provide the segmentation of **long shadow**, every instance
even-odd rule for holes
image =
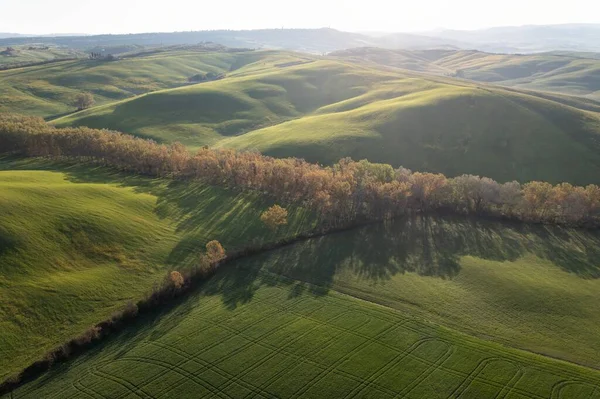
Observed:
[[[69,181],[76,183],[87,183],[110,184],[131,189],[137,193],[151,194],[156,197],[154,212],[161,219],[167,219],[172,222],[179,239],[166,259],[166,263],[180,268],[192,266],[198,258],[198,252],[202,250],[207,241],[217,238],[230,252],[250,245],[270,242],[287,233],[292,233],[294,228],[307,225],[309,213],[291,209],[290,219],[297,222],[283,228],[278,232],[272,232],[263,225],[259,217],[261,212],[274,202],[253,193],[245,193],[195,182],[159,179],[127,173],[97,165],[83,165],[70,162],[58,162],[49,160],[0,157],[0,170],[32,170],[55,171],[65,173]]]
[[[584,279],[600,279],[600,232],[578,229],[460,217],[424,217],[416,216],[365,227],[310,240],[241,261],[226,267],[233,272],[219,272],[205,289],[207,293],[223,295],[223,299],[228,306],[233,307],[251,300],[255,290],[262,284],[273,284],[277,279],[264,277],[266,272],[296,280],[285,283],[290,285],[290,295],[298,295],[306,291],[320,296],[331,288],[337,275],[350,272],[355,278],[368,281],[373,284],[383,283],[398,274],[409,273],[451,280],[460,273],[460,257],[467,256],[496,261],[513,261],[529,253],[546,260],[563,270]],[[117,184],[131,188],[137,192],[151,193],[157,197],[155,212],[159,217],[173,219],[181,236],[168,257],[167,262],[173,265],[190,265],[195,259],[207,236],[241,246],[248,246],[249,237],[263,241],[273,241],[261,224],[257,214],[251,217],[239,218],[260,208],[249,209],[243,195],[229,191],[227,195],[228,201],[223,201],[224,190],[196,183],[155,179],[123,173],[107,168],[84,166],[36,160],[12,160],[0,159],[0,168],[58,170],[66,173],[72,182]],[[317,286],[303,284],[299,281],[309,282]],[[240,220],[248,221],[241,225]]]
[[[44,120],[47,121],[52,121],[59,118],[66,116],[71,115],[80,111],[76,110],[72,110],[70,111],[65,112],[58,114],[56,114],[44,117]]]
[[[460,257],[468,256],[495,261],[513,261],[530,254],[549,261],[562,270],[584,279],[600,279],[600,233],[591,231],[547,226],[500,222],[460,217],[414,217],[360,228],[309,240],[240,261],[219,272],[206,287],[205,294],[222,296],[223,301],[230,309],[250,301],[255,291],[262,285],[282,284],[289,286],[289,297],[305,294],[324,295],[333,287],[338,276],[350,276],[351,280],[367,282],[372,285],[383,284],[397,275],[407,273],[443,279],[453,279],[461,273]]]

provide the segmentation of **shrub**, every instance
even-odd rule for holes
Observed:
[[[175,288],[176,289],[180,289],[183,287],[184,283],[184,278],[180,272],[176,271],[171,271],[169,275],[169,278],[171,283]]]
[[[208,259],[211,263],[213,262],[217,262],[225,258],[226,255],[225,250],[220,243],[216,240],[212,240],[206,244],[207,255]]]

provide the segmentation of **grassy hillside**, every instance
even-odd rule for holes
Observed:
[[[473,319],[502,313],[508,318],[519,314],[521,306],[530,308],[530,313],[521,312],[525,322],[561,303],[560,293],[570,292],[571,307],[563,306],[563,313],[576,318],[597,290],[593,280],[580,280],[587,285],[575,299],[574,281],[550,262],[535,263],[512,254],[520,263],[485,261],[467,245],[452,247],[465,234],[490,233],[485,228],[474,233],[450,222],[444,227],[455,232],[442,246],[459,262],[454,273],[440,275],[420,265],[427,255],[401,258],[388,240],[380,246],[381,232],[360,230],[292,247],[224,268],[202,288],[201,292],[167,313],[140,322],[101,347],[17,390],[10,398],[103,396],[174,397],[240,397],[343,398],[360,397],[383,398],[403,397],[414,398],[599,398],[600,372],[461,335],[446,328],[411,317],[413,310],[455,306],[457,317],[468,312]],[[401,312],[338,293],[334,290],[350,291],[371,293],[370,301],[383,302],[390,295],[410,297],[412,302],[397,300]],[[574,322],[555,315],[547,324]],[[565,277],[568,283],[562,291],[556,279]],[[442,261],[440,248],[433,253],[436,261]],[[415,251],[415,246],[405,244],[400,250]],[[439,268],[453,268],[448,262],[439,262]],[[386,249],[383,253],[373,251],[372,245]],[[415,262],[402,270],[400,262]],[[417,231],[409,234],[415,240],[421,239]],[[495,301],[496,309],[486,308],[490,301]],[[466,238],[463,244],[475,244]],[[545,293],[550,299],[540,300]],[[507,240],[524,238],[512,236]]]
[[[360,62],[368,61],[378,64],[442,75],[453,76],[483,82],[489,82],[519,88],[548,91],[586,97],[600,101],[600,61],[594,54],[568,53],[548,53],[524,55],[516,54],[492,54],[478,51],[462,50],[392,50],[376,48],[358,48],[334,53],[335,56]]]
[[[188,78],[199,73],[228,73],[268,56],[271,52],[241,52],[237,53],[182,50],[174,51],[162,51],[144,56],[137,56],[111,62],[96,60],[88,60],[68,61],[47,65],[0,71],[0,112],[15,112],[46,117],[72,112],[76,109],[72,104],[74,96],[81,91],[90,91],[94,96],[97,104],[101,105],[156,90],[188,85]],[[273,55],[274,59],[288,59],[288,52]]]
[[[467,173],[489,176],[497,180],[544,180],[552,182],[568,181],[579,184],[600,183],[600,158],[598,151],[599,115],[593,105],[576,100],[483,86],[445,78],[432,78],[334,60],[309,60],[285,63],[267,58],[247,66],[223,80],[156,92],[56,119],[57,126],[80,125],[111,128],[162,141],[180,141],[192,148],[209,145],[259,151],[276,156],[298,156],[314,162],[331,163],[346,156],[426,171],[441,172],[451,176]]]
[[[222,80],[152,93],[135,99],[93,108],[55,121],[57,126],[82,125],[99,128],[106,127],[163,141],[179,141],[191,147],[197,147],[206,144],[213,144],[226,137],[238,135],[265,126],[270,126],[314,112],[322,106],[341,101],[363,94],[376,84],[396,76],[376,73],[364,73],[361,69],[334,62],[305,60],[290,60],[270,57],[247,66],[234,75]]]
[[[274,241],[277,234],[286,235],[311,228],[313,219],[303,211],[291,209],[290,225],[278,233],[271,233],[259,220],[260,213],[273,203],[252,194],[240,194],[199,184],[187,184],[122,175],[98,168],[82,167],[3,159],[0,163],[0,380],[41,357],[45,352],[107,317],[131,299],[138,299],[171,269],[182,269],[194,264],[203,245],[211,239],[217,239],[229,250],[246,246],[249,242]]]
[[[411,79],[346,101],[323,108],[311,116],[263,129],[222,141],[219,145],[245,149],[256,149],[267,154],[279,156],[299,156],[311,161],[330,163],[344,156],[392,164],[422,171],[440,172],[452,177],[465,173],[489,176],[500,181],[517,180],[521,181],[540,180],[555,182],[567,181],[585,184],[599,181],[598,135],[600,124],[597,114],[586,113],[533,97],[497,90],[444,84],[432,85],[417,80],[419,88],[415,89]],[[395,92],[405,84],[413,89],[406,96]]]

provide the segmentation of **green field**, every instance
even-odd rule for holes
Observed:
[[[309,241],[272,253],[256,261],[263,268],[299,281],[304,281],[380,304],[486,339],[600,369],[600,310],[596,305],[600,300],[600,233],[581,230],[471,220],[458,218],[417,218],[372,226]]]
[[[457,217],[412,217],[310,239],[228,264],[189,296],[137,319],[123,331],[2,398],[258,397],[395,398],[600,398],[600,232]],[[369,57],[356,51],[320,57],[281,51],[203,51],[191,48],[157,48],[112,62],[85,59],[0,71],[0,111],[43,116],[59,127],[80,126],[114,129],[166,143],[180,141],[192,150],[205,146],[257,151],[277,157],[293,156],[328,165],[346,156],[453,176],[468,173],[506,181],[544,180],[551,183],[600,184],[600,107],[593,77],[597,60],[566,55],[505,56],[463,51],[371,51]],[[151,290],[170,271],[194,267],[206,243],[216,238],[231,252],[254,244],[269,243],[316,228],[317,217],[300,206],[289,206],[288,225],[274,232],[265,227],[258,216],[276,201],[257,192],[238,192],[197,182],[146,178],[97,166],[0,157],[0,382]],[[72,97],[83,90],[93,92],[98,106],[73,114]],[[224,79],[189,85],[189,76],[209,72],[226,74]]]
[[[584,336],[589,327],[598,339],[598,312],[584,302],[598,303],[597,269],[581,270],[576,268],[588,254],[593,265],[594,254],[585,253],[586,245],[597,242],[598,237],[578,231],[546,231],[483,223],[438,219],[369,227],[314,240],[226,266],[196,294],[168,312],[142,320],[102,346],[15,391],[11,398],[42,397],[178,397],[257,397],[486,398],[600,398],[600,372],[471,337],[430,322],[434,320],[462,325],[467,314],[483,337],[498,326],[487,326],[486,321],[507,322],[506,329],[524,333],[523,322],[554,334],[564,329],[580,352],[572,352],[580,361],[597,364],[597,344]],[[570,235],[558,249],[545,244],[552,235]],[[545,326],[536,319],[544,314]],[[564,344],[556,334],[556,345]],[[572,262],[570,270],[563,262]]]
[[[71,166],[32,161],[1,159],[0,164],[0,381],[38,359],[47,351],[59,345],[122,308],[128,300],[138,300],[171,269],[181,270],[193,265],[206,242],[216,238],[229,250],[239,249],[253,243],[270,242],[280,237],[311,229],[314,223],[313,217],[300,209],[290,209],[290,224],[274,234],[259,221],[259,214],[273,203],[255,194],[242,194],[200,184],[189,184],[124,175],[97,167]]]

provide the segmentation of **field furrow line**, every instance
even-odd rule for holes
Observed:
[[[220,361],[226,360],[236,355],[240,352],[252,346],[253,343],[257,343],[257,341],[246,336],[240,331],[228,326],[219,326],[233,333],[229,336],[232,337],[236,335],[248,341],[247,343],[241,346],[226,356],[219,359]],[[202,353],[223,343],[221,342],[216,342],[212,345],[203,349],[201,353],[191,354],[182,350],[187,356],[192,356],[196,359],[209,363],[209,362],[199,357]],[[277,326],[263,334],[260,338],[261,339],[270,335],[281,329],[282,329],[297,321],[292,319],[288,324]],[[245,325],[248,327],[258,324],[272,316],[275,313],[280,313],[276,310],[251,324]],[[323,305],[311,311],[311,313],[322,309],[326,305]],[[191,359],[189,357],[178,364],[180,365]],[[297,303],[293,303],[288,306],[294,306]],[[148,345],[153,343],[156,344],[155,342],[149,342]],[[162,345],[166,345],[163,342]],[[176,341],[180,342],[181,340]]]
[[[442,364],[455,352],[455,348],[452,346],[450,346],[447,351],[443,354],[430,366],[424,371],[412,382],[396,395],[395,398],[405,397],[407,395],[412,391],[428,377],[434,372],[441,367]]]
[[[215,395],[220,397],[224,397],[229,399],[233,399],[232,397],[224,393],[218,388],[213,385],[209,382],[202,379],[182,368],[166,362],[156,359],[149,358],[138,356],[134,357],[127,357],[127,360],[134,361],[144,364],[153,364],[185,377],[189,380],[194,382],[210,391]]]
[[[523,369],[519,369],[511,379],[498,393],[494,399],[503,399],[513,391],[513,389],[525,374],[522,370]]]
[[[325,378],[334,370],[354,355],[361,350],[374,343],[377,337],[381,337],[390,331],[398,327],[397,325],[392,325],[382,331],[374,337],[367,339],[351,351],[337,360],[325,370],[320,373],[312,379],[304,386],[299,390],[292,395],[291,398],[296,398],[302,395],[324,378]]]
[[[154,399],[154,397],[143,390],[144,389],[136,386],[136,385],[121,378],[102,371],[97,367],[91,369],[91,374],[102,378],[109,379],[113,381],[119,385],[122,386],[132,393],[138,397],[143,399],[147,398]],[[142,396],[138,391],[142,392],[143,394]]]
[[[366,379],[364,383],[357,387],[351,393],[346,396],[348,398],[359,395],[366,389],[369,387],[368,382],[375,382],[379,377],[383,375],[406,357],[417,349],[422,345],[426,343],[437,339],[434,337],[426,337],[416,341],[408,348],[402,352],[397,355],[387,363],[379,369],[373,373]],[[393,395],[397,395],[396,391]]]
[[[188,360],[196,362],[203,366],[205,369],[209,369],[223,377],[235,382],[248,389],[254,393],[266,397],[274,397],[273,395],[259,387],[245,381],[241,379],[241,377],[236,376],[219,367],[215,364],[211,362],[196,358],[193,354],[192,357]],[[182,353],[189,356],[189,354],[163,343],[156,344],[165,350],[170,351],[181,354]]]
[[[566,375],[576,378],[581,376],[569,370],[560,368],[551,364],[544,364],[543,368],[539,366],[532,364],[521,356],[513,353],[503,352],[502,356],[526,365],[527,368],[545,373],[550,373],[558,378],[564,377]],[[418,321],[411,318],[405,318],[396,314],[389,315],[390,312],[395,312],[394,309],[386,310],[374,306],[368,310],[383,316],[380,320],[390,322],[389,318],[404,319],[414,322],[414,324],[421,325]],[[484,343],[462,342],[461,345],[485,356],[489,355],[490,351],[489,346]],[[422,325],[422,329],[406,327],[408,329],[415,332],[420,333],[425,335],[432,332],[430,327],[426,325]],[[301,280],[275,274],[275,276],[281,276],[281,279],[292,281],[301,281],[311,286],[320,287],[320,286]],[[351,297],[361,301],[370,302],[368,301],[345,293],[334,288],[329,288],[333,291],[342,295]],[[337,303],[336,299],[323,298],[333,303]],[[341,307],[351,308],[351,306],[341,304],[337,305]],[[600,380],[593,382],[587,382],[595,385],[600,383]],[[263,273],[274,274],[274,273],[266,271],[260,271]],[[528,393],[531,396],[536,394]]]
[[[458,399],[476,377],[481,373],[488,363],[495,360],[501,360],[500,358],[490,357],[491,358],[482,359],[479,363],[466,377],[460,385],[449,395],[449,399],[453,398]]]
[[[71,384],[75,389],[81,393],[85,394],[87,396],[94,398],[107,399],[106,397],[90,388],[85,387],[81,382],[82,381],[79,380],[75,381]]]
[[[338,337],[332,336],[325,342],[325,344],[315,348],[306,352],[305,355],[310,355],[316,352],[320,352],[326,350],[336,342],[337,338]],[[269,387],[273,383],[278,380],[278,379],[289,370],[282,369],[277,373],[272,376],[265,383],[265,387]],[[372,319],[367,319],[357,328],[359,328],[369,323]],[[290,353],[285,350],[285,348],[282,348],[281,353],[282,353],[289,357]],[[348,312],[343,312],[344,315]],[[304,361],[309,360],[305,359]]]

